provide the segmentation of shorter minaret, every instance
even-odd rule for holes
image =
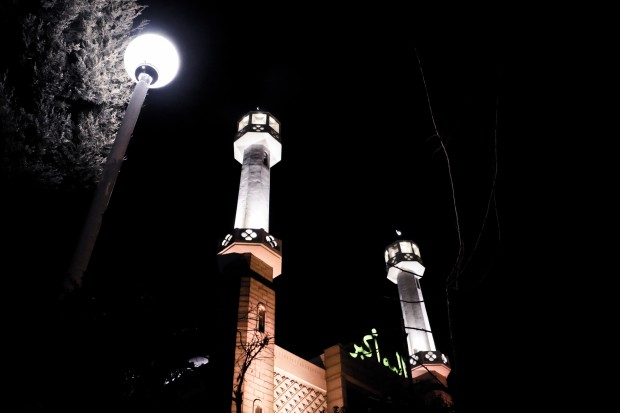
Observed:
[[[411,376],[414,382],[425,385],[426,390],[422,392],[425,403],[439,403],[443,405],[452,405],[452,398],[446,391],[448,383],[447,378],[451,370],[447,357],[436,349],[422,293],[420,282],[425,270],[417,244],[409,240],[399,240],[387,246],[384,252],[387,272],[387,278],[398,286],[399,296],[411,367]]]

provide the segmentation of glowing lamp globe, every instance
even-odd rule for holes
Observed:
[[[145,73],[151,77],[150,88],[159,88],[165,86],[173,80],[179,70],[180,62],[178,53],[174,45],[166,38],[160,35],[154,34],[144,34],[137,37],[130,42],[125,52],[124,59],[124,65],[128,75],[138,83],[140,74]]]

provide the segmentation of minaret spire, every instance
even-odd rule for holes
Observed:
[[[273,279],[281,273],[281,242],[269,234],[270,169],[281,160],[282,147],[280,135],[280,122],[270,113],[258,109],[247,113],[238,121],[238,127],[233,146],[235,159],[242,165],[236,213],[233,231],[222,240],[220,255],[230,253],[250,253],[273,268]]]
[[[417,244],[409,240],[400,239],[388,246],[385,250],[385,259],[387,271],[387,278],[398,286],[399,295],[404,326],[407,337],[407,343],[414,382],[417,377],[425,375],[429,371],[439,373],[445,381],[451,370],[447,357],[436,349],[422,293],[420,282],[425,270]]]

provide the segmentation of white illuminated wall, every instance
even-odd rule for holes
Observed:
[[[244,228],[263,229],[269,233],[269,208],[270,182],[269,151],[266,145],[255,143],[246,148],[244,152],[243,160],[234,228]]]

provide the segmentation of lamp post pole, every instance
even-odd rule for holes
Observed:
[[[148,74],[142,73],[134,89],[120,128],[106,161],[101,179],[98,184],[75,251],[70,264],[68,272],[63,284],[62,297],[76,289],[81,288],[83,275],[86,270],[95,245],[102,222],[104,214],[106,210],[132,134],[152,79]]]
[[[102,223],[119,171],[142,106],[149,88],[154,88],[166,85],[175,77],[179,67],[179,58],[175,47],[168,40],[161,36],[153,34],[145,34],[136,38],[128,45],[124,59],[125,68],[129,74],[136,82],[133,92],[118,133],[106,161],[101,179],[97,185],[95,193],[77,245],[62,286],[60,300],[64,299],[68,294],[81,287],[84,274],[88,266]]]

